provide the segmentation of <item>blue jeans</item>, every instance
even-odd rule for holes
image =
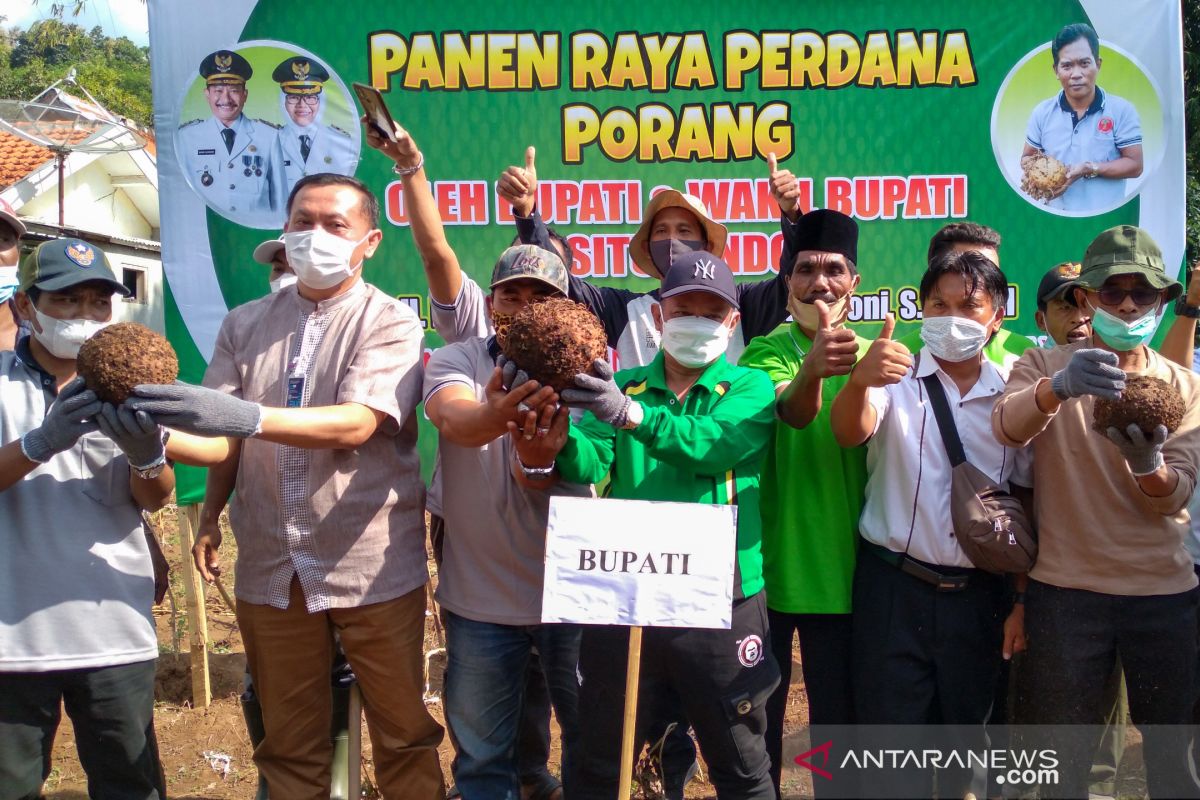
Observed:
[[[524,697],[526,671],[533,647],[537,649],[562,735],[562,780],[566,797],[571,796],[578,737],[578,681],[576,672],[579,652],[580,627],[558,624],[511,626],[474,621],[443,609],[448,655],[445,688],[446,718],[457,755],[454,771],[455,784],[465,800],[515,800],[520,797],[517,751],[519,721]]]

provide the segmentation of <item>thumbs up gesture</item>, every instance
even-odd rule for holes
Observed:
[[[845,327],[833,328],[827,303],[817,299],[814,303],[818,313],[818,328],[813,339],[813,347],[803,361],[803,370],[812,377],[820,379],[828,377],[849,374],[854,367],[857,360],[858,345],[853,331]]]
[[[531,215],[536,205],[537,176],[535,162],[536,152],[535,147],[530,146],[526,149],[524,166],[511,165],[501,174],[497,186],[497,193],[511,204],[516,216],[527,217]]]
[[[794,221],[798,216],[798,207],[800,195],[799,183],[791,171],[784,169],[779,169],[777,158],[774,153],[769,153],[767,158],[772,195],[784,214]]]
[[[886,316],[883,328],[879,336],[871,345],[867,352],[854,368],[849,380],[860,388],[880,387],[897,383],[904,377],[911,368],[913,362],[911,354],[906,346],[892,339],[895,326],[895,316],[890,313]]]

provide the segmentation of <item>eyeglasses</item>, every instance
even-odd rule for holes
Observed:
[[[1115,287],[1104,287],[1097,292],[1102,303],[1111,306],[1118,306],[1128,297],[1132,297],[1134,303],[1138,305],[1149,305],[1158,301],[1161,294],[1160,290],[1148,287],[1138,287],[1128,290]]]
[[[319,95],[288,95],[284,101],[290,105],[298,105],[302,104],[316,107],[319,103]]]

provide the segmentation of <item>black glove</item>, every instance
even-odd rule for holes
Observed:
[[[212,389],[177,382],[170,385],[145,384],[137,386],[125,405],[134,410],[147,412],[156,424],[204,436],[227,436],[237,438],[248,438],[258,431],[262,413],[261,406]]]
[[[102,404],[93,391],[87,390],[82,377],[77,377],[63,387],[48,411],[41,425],[25,434],[21,441],[21,450],[32,462],[45,463],[56,454],[71,448],[82,435],[97,430],[97,425],[92,418],[101,411]]]

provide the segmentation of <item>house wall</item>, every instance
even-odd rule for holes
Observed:
[[[123,281],[123,269],[144,270],[145,295],[140,301],[126,300],[114,304],[114,321],[128,321],[137,322],[165,335],[163,276],[162,264],[158,253],[136,250],[111,243],[98,243],[105,251],[115,274]]]
[[[123,190],[114,188],[102,159],[94,159],[80,170],[66,174],[65,223],[67,227],[144,239],[156,239],[156,230],[139,212]],[[58,208],[57,185],[51,185],[47,189],[18,207],[20,216],[51,224],[58,224]]]

